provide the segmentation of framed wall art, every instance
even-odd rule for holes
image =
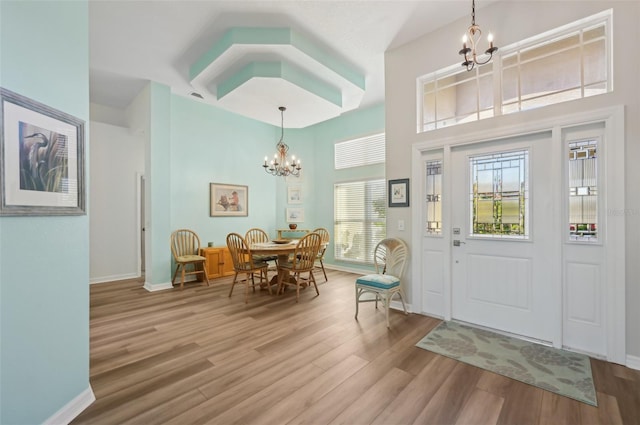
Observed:
[[[286,208],[286,221],[289,223],[300,223],[304,222],[304,209],[302,208]]]
[[[210,183],[210,216],[214,217],[219,216],[248,216],[248,186],[244,185],[225,184],[217,183]]]
[[[287,200],[288,204],[301,204],[302,202],[302,190],[301,186],[288,186],[287,189]]]
[[[49,215],[86,215],[85,202],[85,124],[82,120],[6,89],[0,87],[0,215],[44,216]]]
[[[409,196],[409,178],[389,180],[388,185],[388,207],[410,207]]]

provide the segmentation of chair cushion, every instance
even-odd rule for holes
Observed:
[[[370,274],[361,277],[356,280],[356,284],[368,286],[376,288],[385,289],[390,289],[399,286],[400,282],[400,279],[396,277],[391,275],[381,274]]]
[[[274,261],[278,259],[278,256],[276,255],[257,255],[253,254],[252,256],[254,261]]]
[[[176,262],[185,262],[206,261],[205,257],[197,255],[182,255],[184,256],[179,256],[176,258]]]
[[[242,264],[238,267],[237,271],[248,271],[255,270],[263,268],[268,268],[268,263],[260,261],[256,261],[258,262],[253,262],[253,267],[252,269],[251,264],[247,263]]]
[[[278,268],[280,268],[289,269],[289,270],[293,269],[293,263],[290,261],[289,261],[285,263],[278,263]]]

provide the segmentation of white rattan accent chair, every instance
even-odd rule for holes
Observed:
[[[408,255],[408,249],[406,244],[402,240],[394,238],[387,238],[378,243],[374,251],[374,257],[375,273],[363,276],[357,279],[355,284],[356,296],[356,308],[355,317],[357,321],[359,307],[359,303],[368,302],[375,302],[377,308],[378,301],[382,302],[385,308],[387,327],[390,327],[389,318],[389,311],[390,303],[393,297],[398,294],[402,303],[405,315],[408,314],[404,300],[403,292],[401,282],[405,267]],[[366,297],[361,300],[361,296],[366,293],[374,293],[374,298]]]

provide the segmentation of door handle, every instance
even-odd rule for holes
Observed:
[[[453,240],[453,245],[454,247],[458,247],[462,244],[466,244],[465,242],[458,240]]]

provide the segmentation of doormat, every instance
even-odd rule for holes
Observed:
[[[435,328],[415,345],[420,348],[434,352],[496,373],[597,407],[597,402],[589,357],[585,355],[570,352],[502,335],[492,332],[452,322],[443,322]]]

